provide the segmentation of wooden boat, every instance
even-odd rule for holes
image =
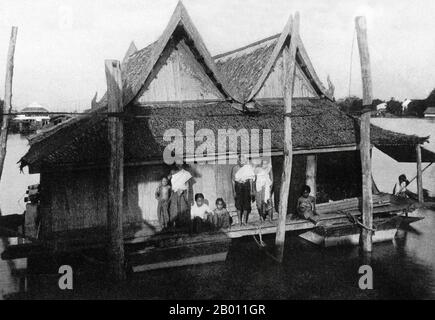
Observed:
[[[357,224],[350,222],[344,222],[340,221],[335,223],[328,223],[319,226],[298,236],[312,243],[325,247],[344,245],[358,245],[359,243],[361,227]],[[374,226],[373,243],[393,240],[399,227],[411,224],[424,218],[422,217],[410,217],[398,215],[389,215],[391,216],[378,217],[374,219]]]

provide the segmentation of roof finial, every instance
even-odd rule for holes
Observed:
[[[91,109],[93,109],[97,107],[97,99],[98,93],[96,90],[94,97],[92,98],[91,105]]]
[[[329,74],[327,77],[328,87],[327,93],[329,95],[327,96],[334,97],[335,87],[331,80]]]
[[[125,64],[128,60],[131,55],[138,51],[136,46],[134,42],[135,41],[131,41],[131,42],[127,51],[122,61],[122,64]]]
[[[177,12],[177,13],[180,18],[188,13],[187,12],[187,11],[182,1],[180,0],[179,0],[176,7],[175,12]]]

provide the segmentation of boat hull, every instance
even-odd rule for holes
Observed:
[[[352,246],[359,245],[361,228],[353,223],[347,222],[349,223],[331,224],[322,225],[314,229],[301,234],[298,236],[312,243],[323,247],[344,246]],[[377,219],[373,222],[376,230],[373,234],[372,239],[373,243],[383,242],[392,240],[395,238],[398,228],[405,224],[409,224],[422,219],[419,217],[413,217],[395,216],[393,217],[389,217]]]

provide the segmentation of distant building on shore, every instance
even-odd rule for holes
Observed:
[[[435,106],[433,107],[428,107],[424,112],[424,117],[431,118],[435,118]]]
[[[44,107],[37,102],[33,102],[26,107],[20,110],[18,115],[12,120],[16,125],[14,126],[18,127],[18,132],[26,134],[34,132],[39,129],[47,125],[50,120],[49,111]]]

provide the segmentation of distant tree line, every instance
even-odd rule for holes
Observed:
[[[337,100],[338,105],[342,111],[346,112],[347,113],[357,113],[361,111],[362,109],[362,99],[356,96],[351,96]],[[379,99],[373,99],[372,103],[371,108],[372,111],[376,111],[376,106],[386,101],[384,101]]]
[[[400,117],[424,117],[424,111],[430,106],[435,106],[435,88],[429,95],[426,99],[418,100],[412,100],[405,109],[404,107],[403,109],[402,102],[397,100],[393,97],[388,101],[383,100],[379,99],[374,99],[371,106],[371,111],[377,111],[376,106],[382,103],[386,103],[386,113],[389,114]],[[347,113],[351,113],[351,114],[360,112],[362,109],[362,99],[358,97],[354,96],[347,97],[337,100],[337,102],[341,110]]]

